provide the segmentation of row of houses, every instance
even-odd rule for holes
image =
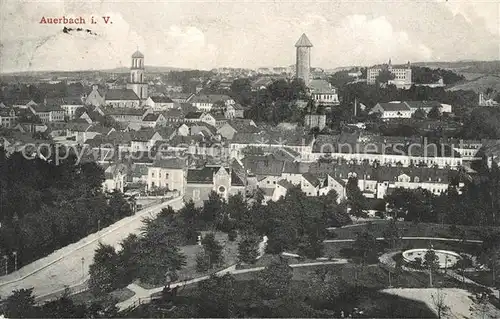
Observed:
[[[452,182],[462,188],[466,176],[456,170],[433,168],[373,167],[366,165],[356,165],[345,163],[305,163],[288,161],[271,154],[264,156],[250,156],[241,161],[234,159],[226,164],[206,164],[195,166],[189,164],[189,159],[170,158],[154,160],[150,163],[133,165],[129,168],[122,164],[113,164],[106,167],[106,176],[105,189],[109,191],[116,189],[124,191],[129,183],[141,183],[146,190],[152,191],[161,189],[167,191],[176,191],[187,200],[192,200],[198,205],[202,205],[212,191],[216,192],[223,198],[227,200],[229,196],[239,193],[245,196],[262,191],[265,201],[277,200],[293,187],[298,187],[308,196],[323,196],[333,190],[337,193],[339,201],[346,199],[346,186],[349,178],[357,178],[358,186],[366,198],[381,199],[398,188],[414,189],[419,188],[425,189],[436,195],[444,194]]]

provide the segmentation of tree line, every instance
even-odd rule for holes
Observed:
[[[53,157],[45,160],[39,158],[27,159],[18,151],[7,156],[4,149],[0,147],[0,254],[7,256],[9,270],[13,269],[17,260],[17,268],[49,254],[58,249],[74,242],[122,218],[133,214],[132,207],[121,192],[106,194],[101,191],[104,180],[104,170],[95,163],[77,163],[76,156],[70,155],[57,166]]]

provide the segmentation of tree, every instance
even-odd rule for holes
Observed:
[[[221,220],[224,213],[225,204],[219,194],[213,191],[209,194],[209,198],[205,202],[202,210],[201,219],[208,225],[216,226],[217,221]]]
[[[288,294],[291,288],[290,284],[293,276],[293,271],[291,267],[290,267],[285,259],[280,256],[278,260],[273,260],[258,276],[259,286],[262,290],[262,295],[268,298],[274,299],[283,297]]]
[[[111,194],[111,196],[109,200],[109,204],[110,218],[112,218],[112,223],[118,219],[129,216],[133,215],[133,212],[130,203],[125,199],[124,194],[117,190],[114,190]]]
[[[419,108],[412,114],[412,118],[417,119],[424,119],[428,116],[427,115],[423,109]]]
[[[100,295],[110,292],[116,289],[121,281],[119,277],[122,273],[119,268],[120,267],[117,253],[112,246],[99,243],[98,249],[96,249],[93,261],[89,268],[89,273],[90,277],[88,285],[93,294]]]
[[[363,231],[365,232],[358,233],[355,241],[353,244],[353,249],[360,260],[362,265],[366,264],[366,263],[375,261],[377,256],[377,243],[376,239],[372,234],[367,231]]]
[[[221,263],[222,263],[223,259],[223,253],[222,255],[223,247],[215,238],[215,234],[213,233],[208,233],[202,238],[201,242],[205,252],[206,256],[207,259],[208,257],[210,267],[213,267],[213,265],[217,265]]]
[[[166,221],[164,217],[159,216],[155,219],[147,218],[143,220],[144,225],[142,229],[143,236],[140,240],[137,262],[138,264],[138,277],[145,282],[158,285],[162,285],[171,280],[177,277],[177,273],[186,263],[186,258],[179,248],[178,245],[181,239],[176,226]]]
[[[439,259],[434,250],[432,249],[428,249],[425,254],[423,263],[425,267],[429,270],[429,284],[431,288],[433,286],[432,277],[433,272],[439,269]]]
[[[446,294],[444,293],[443,293],[442,289],[437,289],[436,294],[431,294],[432,301],[439,319],[440,319],[447,315],[450,309],[447,305],[445,301]]]
[[[85,318],[87,314],[87,308],[84,304],[80,304],[76,305],[68,296],[65,295],[60,298],[53,301],[47,302],[41,307],[41,311],[42,315],[39,317],[50,318]]]
[[[210,259],[208,255],[204,249],[202,250],[196,254],[196,271],[201,273],[206,271],[210,269],[211,265],[210,263]]]
[[[394,73],[393,73],[386,68],[385,68],[381,70],[376,78],[376,82],[380,84],[387,84],[390,80],[394,80],[395,78],[395,77]]]
[[[350,176],[346,185],[346,190],[347,200],[349,205],[351,209],[350,214],[356,217],[366,217],[367,215],[365,211],[366,207],[366,199],[362,193],[358,185],[358,180],[356,176]]]
[[[126,286],[127,285],[138,277],[139,262],[140,250],[140,240],[138,236],[134,234],[129,234],[120,244],[122,248],[118,255],[119,264],[120,264],[123,271],[123,285]]]
[[[400,241],[402,236],[401,231],[398,227],[395,219],[391,219],[387,226],[386,227],[383,233],[383,236],[386,242],[389,243],[391,248],[394,249],[396,246]]]
[[[10,296],[5,300],[4,311],[7,318],[36,318],[40,315],[37,314],[38,310],[35,304],[35,298],[33,295],[33,288],[28,289],[24,289],[14,290]]]
[[[228,318],[235,317],[235,298],[236,300],[235,292],[236,282],[234,278],[231,274],[226,274],[223,276],[212,275],[209,279],[199,282],[196,289],[197,309],[199,317],[208,317],[215,318],[226,317]]]
[[[433,119],[439,119],[441,117],[441,113],[440,109],[436,106],[433,106],[427,115],[428,118]]]
[[[239,261],[249,264],[254,264],[259,256],[259,243],[260,241],[258,236],[254,235],[247,235],[238,243],[238,257]]]
[[[185,239],[188,244],[196,244],[197,238],[199,234],[197,230],[199,226],[198,225],[198,221],[200,217],[200,210],[197,208],[192,200],[190,200],[184,204],[184,206],[180,209],[178,213],[181,219],[182,223],[182,228]]]

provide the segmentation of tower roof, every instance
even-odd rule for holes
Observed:
[[[313,47],[313,45],[312,44],[308,38],[305,33],[301,35],[301,36],[295,45],[295,47]]]
[[[144,56],[138,49],[132,56],[132,58],[144,58]]]

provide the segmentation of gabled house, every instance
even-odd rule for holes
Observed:
[[[104,91],[100,90],[98,85],[92,85],[92,90],[84,99],[85,104],[88,105],[97,106],[101,106],[105,104],[105,97],[104,99],[105,94]]]
[[[185,103],[189,102],[194,95],[193,93],[189,93],[173,92],[169,92],[167,95],[171,100],[177,103]]]
[[[141,126],[144,127],[153,128],[158,127],[165,126],[167,122],[162,114],[156,114],[150,113],[145,116],[142,120]]]
[[[197,112],[193,112],[186,114],[186,115],[184,119],[186,122],[203,122],[211,125],[215,127],[217,122],[213,115],[209,113]]]
[[[142,131],[132,132],[131,147],[131,152],[148,152],[153,148],[157,141],[163,140],[163,137],[159,133],[152,130],[144,130]]]
[[[277,201],[283,197],[285,197],[288,191],[289,190],[297,186],[284,179],[283,179],[279,181],[278,181],[275,188],[273,193],[272,198],[273,201]]]
[[[171,98],[164,96],[151,96],[146,100],[145,104],[153,109],[153,111],[158,112],[167,111],[165,110],[173,109],[174,107],[174,102]]]
[[[308,196],[318,196],[319,191],[321,184],[320,180],[314,175],[308,172],[309,173],[306,173],[302,174],[302,179],[300,184],[302,192],[303,192]]]
[[[403,118],[411,118],[414,111],[404,102],[390,102],[386,103],[378,103],[370,110],[369,114],[379,113],[382,119]]]
[[[127,171],[126,165],[122,164],[114,164],[105,168],[104,175],[105,173],[105,180],[103,183],[103,190],[106,192],[112,192],[116,190],[123,193]]]
[[[232,140],[235,134],[239,132],[244,133],[249,133],[254,134],[260,132],[253,120],[235,119],[236,120],[231,120],[221,126],[217,129],[217,133],[218,133],[223,137],[229,140]]]

